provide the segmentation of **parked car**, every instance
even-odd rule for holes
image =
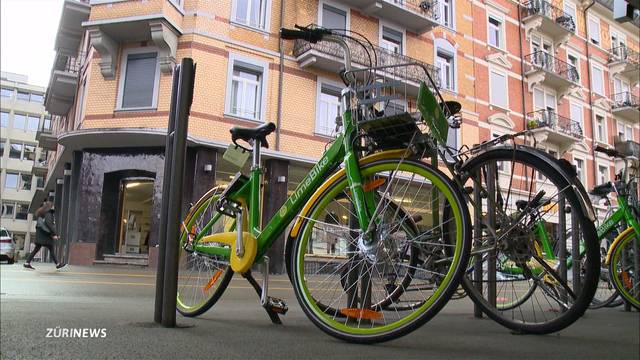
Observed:
[[[13,237],[9,231],[4,228],[0,228],[0,261],[6,261],[10,264],[14,264],[16,255],[15,245],[15,241]]]

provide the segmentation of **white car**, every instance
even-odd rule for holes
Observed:
[[[15,261],[16,252],[15,249],[15,241],[12,236],[10,232],[5,229],[0,227],[0,261],[4,261],[6,260],[9,264],[13,264]]]

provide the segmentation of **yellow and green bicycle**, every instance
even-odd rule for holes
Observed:
[[[181,227],[177,309],[185,316],[198,316],[212,307],[224,292],[235,272],[247,278],[260,296],[262,305],[275,323],[288,310],[284,301],[268,296],[268,257],[264,256],[277,237],[291,224],[285,249],[287,271],[300,306],[316,326],[332,336],[352,342],[369,343],[391,340],[413,331],[437,314],[454,294],[470,265],[476,265],[476,274],[465,287],[482,291],[483,268],[490,270],[498,252],[523,265],[537,259],[533,249],[531,216],[543,205],[542,196],[555,207],[559,201],[574,209],[568,227],[585,240],[586,272],[579,289],[543,261],[546,275],[569,299],[551,296],[547,301],[562,307],[562,312],[547,313],[532,324],[517,322],[513,327],[524,325],[523,331],[546,332],[566,327],[584,312],[596,289],[599,265],[593,210],[573,170],[536,150],[515,143],[526,131],[509,135],[470,148],[456,149],[447,146],[448,133],[460,125],[460,104],[443,99],[426,63],[392,63],[398,56],[389,56],[382,50],[371,51],[372,45],[358,34],[310,26],[281,30],[282,39],[297,40],[296,46],[315,44],[343,58],[345,70],[339,73],[347,87],[341,93],[341,116],[336,120],[339,132],[320,159],[265,226],[261,227],[261,147],[268,147],[266,138],[276,127],[270,123],[253,129],[231,128],[233,146],[225,154],[226,159],[238,159],[239,139],[251,145],[244,150],[253,154],[250,176],[238,173],[228,185],[210,190],[190,210]],[[506,205],[517,199],[528,203],[517,217]],[[253,263],[263,265],[262,287],[250,274]],[[511,181],[497,182],[488,169],[511,174]],[[470,221],[469,205],[487,216]],[[495,291],[489,283],[490,303],[495,302]],[[488,280],[495,279],[495,269],[486,273]],[[524,182],[544,175],[545,181]],[[352,59],[361,66],[352,69]],[[438,169],[447,167],[449,175]],[[531,272],[524,266],[528,278]]]

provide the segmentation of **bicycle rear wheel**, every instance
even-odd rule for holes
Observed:
[[[179,254],[177,296],[176,308],[183,316],[194,317],[200,315],[210,309],[225,291],[233,275],[228,257],[211,255],[196,249],[196,245],[204,246],[198,242],[204,236],[235,229],[235,219],[227,216],[217,211],[215,204],[221,191],[213,188],[203,196],[192,208],[182,223],[182,229],[179,241]],[[223,244],[209,244],[219,247]]]
[[[621,296],[634,307],[640,310],[640,255],[639,251],[640,245],[640,241],[633,230],[629,231],[622,232],[623,239],[613,246],[614,247],[609,265],[609,270],[614,285]]]
[[[579,194],[556,167],[550,165],[541,155],[511,147],[490,150],[473,159],[463,168],[469,185],[475,186],[473,212],[475,220],[471,263],[463,279],[464,289],[485,314],[505,327],[524,333],[543,334],[559,331],[576,321],[587,309],[596,289],[600,264],[594,224],[588,219],[580,203]]]
[[[291,275],[298,300],[305,313],[315,325],[332,336],[352,342],[369,343],[391,340],[414,330],[437,314],[455,292],[467,262],[470,243],[470,222],[461,193],[441,172],[423,163],[408,160],[393,159],[376,161],[361,168],[364,189],[372,202],[374,229],[365,236],[354,213],[350,189],[345,175],[332,179],[320,188],[319,196],[314,196],[301,215],[301,222],[292,229]],[[447,220],[443,216],[445,208],[450,208],[451,215]]]

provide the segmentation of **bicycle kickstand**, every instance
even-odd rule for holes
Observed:
[[[278,314],[284,315],[288,312],[288,308],[285,302],[281,299],[268,296],[269,259],[266,255],[262,264],[263,282],[263,286],[261,287],[252,275],[251,270],[249,270],[242,275],[253,287],[260,298],[261,304],[274,324],[283,324]]]

